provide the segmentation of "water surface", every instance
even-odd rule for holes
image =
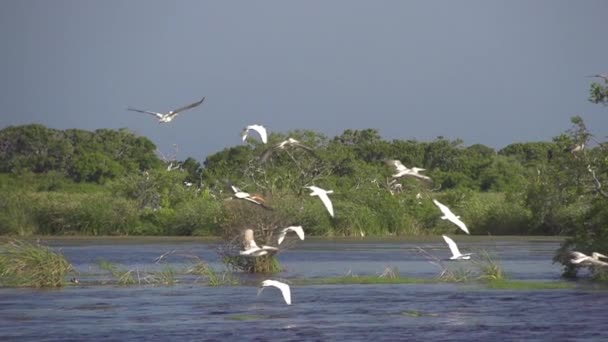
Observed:
[[[292,306],[285,305],[278,290],[269,288],[256,297],[258,277],[245,277],[245,286],[210,287],[184,279],[175,286],[121,286],[87,284],[87,274],[98,274],[92,277],[105,277],[98,264],[101,259],[116,263],[127,269],[155,270],[169,265],[178,268],[188,266],[189,258],[169,257],[164,264],[155,264],[153,260],[167,251],[196,255],[218,269],[223,268],[216,253],[217,242],[179,240],[157,240],[116,242],[103,240],[67,241],[52,239],[48,243],[61,250],[80,272],[85,284],[54,290],[18,289],[0,288],[0,341],[60,341],[75,340],[151,341],[160,340],[191,341],[219,341],[236,340],[259,341],[348,340],[352,341],[439,340],[577,340],[602,341],[607,339],[605,309],[608,305],[608,291],[581,286],[566,290],[491,290],[472,285],[448,284],[358,285],[292,285]],[[397,268],[401,275],[434,278],[439,272],[419,251],[418,246],[441,258],[448,258],[448,253],[440,237],[424,241],[334,241],[306,240],[278,255],[286,271],[272,277],[285,279],[339,276],[347,273],[365,275],[380,274],[386,266]],[[472,238],[456,236],[463,251],[488,251],[497,258],[511,278],[559,281],[560,267],[550,262],[559,240],[539,238]],[[449,263],[450,267],[467,267],[462,263]]]

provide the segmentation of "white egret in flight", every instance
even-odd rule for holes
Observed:
[[[460,229],[462,229],[465,233],[470,234],[468,229],[464,223],[460,219],[460,217],[453,214],[451,210],[446,206],[441,203],[435,199],[433,199],[433,201],[438,208],[440,209],[444,216],[441,217],[441,219],[446,220],[446,219],[457,225]]]
[[[265,127],[261,125],[255,124],[251,125],[249,125],[245,127],[241,134],[243,142],[247,139],[249,131],[252,130],[256,131],[259,134],[262,141],[265,145],[267,142],[267,132]]]
[[[241,191],[240,189],[232,185],[231,186],[231,187],[234,193],[234,197],[248,201],[261,206],[266,209],[272,210],[274,209],[270,207],[265,204],[265,202],[264,198],[259,195],[252,195],[246,192]]]
[[[281,229],[278,236],[278,244],[281,244],[285,238],[286,234],[290,231],[295,232],[301,240],[304,240],[305,238],[304,230],[303,230],[302,226],[292,226]]]
[[[608,262],[601,261],[600,258],[608,259],[608,256],[601,254],[602,253],[593,252],[591,256],[588,256],[583,253],[577,251],[573,251],[571,253],[572,259],[569,261],[573,264],[589,265],[604,266],[608,266]]]
[[[249,256],[253,256],[255,257],[265,255],[270,252],[274,252],[278,251],[278,248],[264,245],[261,247],[258,246],[254,239],[254,234],[252,229],[246,229],[244,232],[244,239],[243,243],[244,247],[244,250],[239,252],[240,255]]]
[[[414,177],[426,181],[433,181],[430,177],[420,174],[421,171],[427,170],[423,168],[414,167],[410,169],[405,166],[398,160],[385,160],[386,164],[395,168],[396,173],[392,175],[392,178],[399,178],[405,176]]]
[[[278,288],[280,290],[287,305],[291,305],[291,293],[289,285],[278,281],[272,280],[264,280],[260,285],[260,287],[258,291],[258,297],[265,287],[269,287],[270,286]]]
[[[319,197],[329,213],[331,217],[334,217],[333,207],[332,203],[327,195],[333,193],[333,190],[325,190],[321,188],[314,186],[305,186],[305,188],[307,188],[311,190],[310,196],[317,196]]]
[[[127,110],[132,111],[153,115],[158,118],[158,123],[168,123],[172,121],[180,112],[193,108],[201,104],[205,100],[205,96],[201,100],[185,106],[174,110],[172,110],[166,113],[155,112],[146,110],[142,110],[133,108],[127,108]]]
[[[273,153],[279,150],[283,150],[289,146],[297,147],[303,149],[318,158],[316,154],[313,149],[301,143],[297,140],[292,138],[288,138],[288,139],[281,142],[269,148],[264,152],[260,158],[260,161],[263,163],[267,161],[271,157]]]
[[[472,253],[467,253],[463,254],[459,251],[458,247],[454,241],[446,235],[442,235],[443,238],[448,245],[449,248],[452,254],[452,257],[450,257],[450,260],[467,260],[471,258]]]

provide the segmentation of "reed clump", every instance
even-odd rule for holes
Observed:
[[[64,285],[64,280],[67,275],[75,270],[62,254],[38,243],[35,244],[17,240],[13,240],[3,244],[0,248],[0,285],[5,286],[28,287],[42,288],[47,287],[60,287]]]

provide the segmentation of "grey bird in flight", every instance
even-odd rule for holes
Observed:
[[[205,100],[205,96],[202,99],[198,101],[182,107],[174,110],[172,110],[166,113],[162,113],[132,108],[127,108],[127,110],[132,111],[153,115],[158,118],[158,123],[168,123],[172,121],[179,113],[198,106]]]

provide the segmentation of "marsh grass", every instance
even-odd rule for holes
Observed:
[[[100,260],[99,263],[99,267],[104,270],[110,273],[116,280],[117,284],[124,286],[139,284],[141,284],[141,280],[138,270],[127,270],[119,268],[117,265],[104,260]],[[137,276],[137,281],[134,275],[135,273]]]
[[[484,283],[487,287],[491,289],[512,290],[540,290],[563,289],[570,289],[575,287],[575,285],[571,283],[565,282],[543,281],[533,281],[511,280],[502,279],[498,280],[491,280]]]
[[[472,264],[476,267],[479,274],[477,277],[478,280],[493,281],[498,281],[506,279],[503,268],[498,261],[485,251],[478,252],[479,258],[472,259]]]
[[[5,286],[30,287],[42,288],[45,287],[60,287],[64,285],[64,279],[69,273],[74,272],[73,266],[68,262],[62,254],[38,243],[34,244],[17,240],[13,240],[6,243],[0,247],[0,285]]]
[[[197,275],[202,278],[206,279],[207,285],[212,286],[237,285],[239,284],[238,280],[232,276],[229,272],[225,271],[220,274],[217,272],[205,262],[200,259],[187,269],[187,273],[190,274]]]

